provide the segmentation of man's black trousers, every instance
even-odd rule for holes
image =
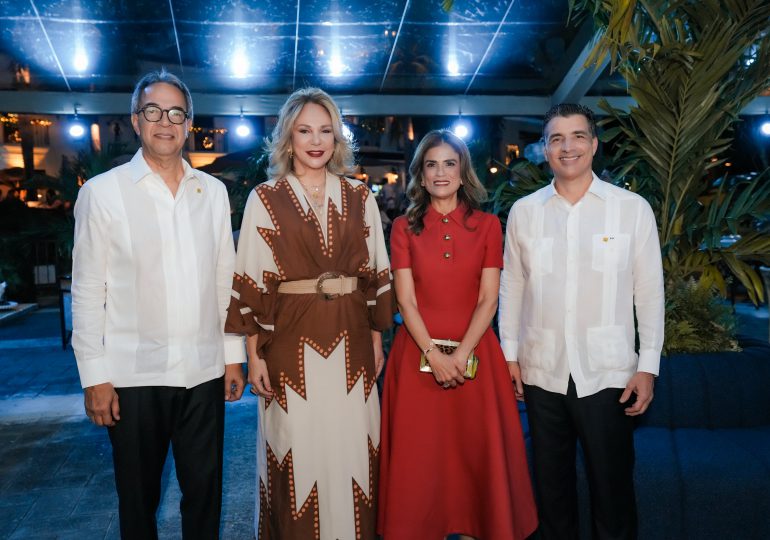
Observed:
[[[185,540],[209,540],[218,538],[221,512],[224,419],[224,378],[218,378],[189,389],[157,386],[118,388],[120,420],[108,431],[112,445],[116,485],[118,494],[121,538],[125,540],[157,540],[156,514],[161,494],[161,476],[170,443],[173,453],[176,472],[182,495],[180,506],[182,518],[182,535]]]
[[[582,398],[577,397],[574,381],[570,377],[567,395],[546,391],[536,386],[525,385],[525,397],[533,448],[534,482],[540,521],[539,533],[542,540],[569,540],[578,538],[578,511],[576,481],[576,444],[579,439],[584,452],[591,504],[593,537],[598,540],[620,539],[631,540],[637,538],[637,516],[633,484],[634,452],[633,433],[634,425],[633,418],[625,415],[624,410],[634,399],[624,404],[618,403],[623,389],[610,388]]]

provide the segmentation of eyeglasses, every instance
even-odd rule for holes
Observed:
[[[147,121],[155,123],[161,121],[164,112],[165,112],[170,123],[179,125],[189,118],[188,113],[179,107],[173,107],[169,109],[163,109],[154,105],[147,105],[136,111],[136,114],[142,113],[142,114]]]

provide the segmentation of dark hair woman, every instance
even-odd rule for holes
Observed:
[[[468,150],[462,140],[447,131],[433,131],[421,141],[410,167],[410,206],[406,216],[395,220],[391,236],[391,253],[397,300],[404,322],[394,340],[385,377],[381,440],[380,496],[378,531],[386,538],[410,539],[439,538],[456,533],[478,538],[521,539],[535,531],[537,521],[512,379],[520,380],[517,363],[507,364],[490,324],[496,310],[502,257],[502,232],[498,218],[477,210],[486,193],[472,169]]]

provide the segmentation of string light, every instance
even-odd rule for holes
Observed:
[[[225,128],[209,128],[195,127],[191,127],[189,131],[193,133],[200,134],[225,134],[229,131]]]

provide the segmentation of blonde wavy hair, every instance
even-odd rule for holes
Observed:
[[[467,220],[475,210],[480,209],[482,203],[488,199],[486,190],[476,174],[472,166],[470,153],[464,141],[447,129],[430,131],[420,142],[409,167],[410,180],[406,192],[410,203],[406,213],[409,229],[418,236],[424,228],[424,218],[431,201],[430,195],[423,185],[423,167],[426,153],[431,149],[442,144],[447,144],[459,155],[460,177],[462,184],[457,193],[459,202],[467,207],[464,216],[465,226],[470,229],[467,224]]]
[[[293,126],[305,105],[309,103],[314,103],[325,108],[331,117],[335,141],[333,154],[326,166],[327,170],[334,175],[341,176],[353,173],[355,144],[344,136],[342,120],[340,110],[332,98],[325,92],[318,88],[309,87],[300,89],[291,94],[280,110],[278,120],[270,138],[265,140],[266,146],[269,156],[268,177],[275,180],[285,178],[287,174],[292,173],[292,159],[289,154]]]

